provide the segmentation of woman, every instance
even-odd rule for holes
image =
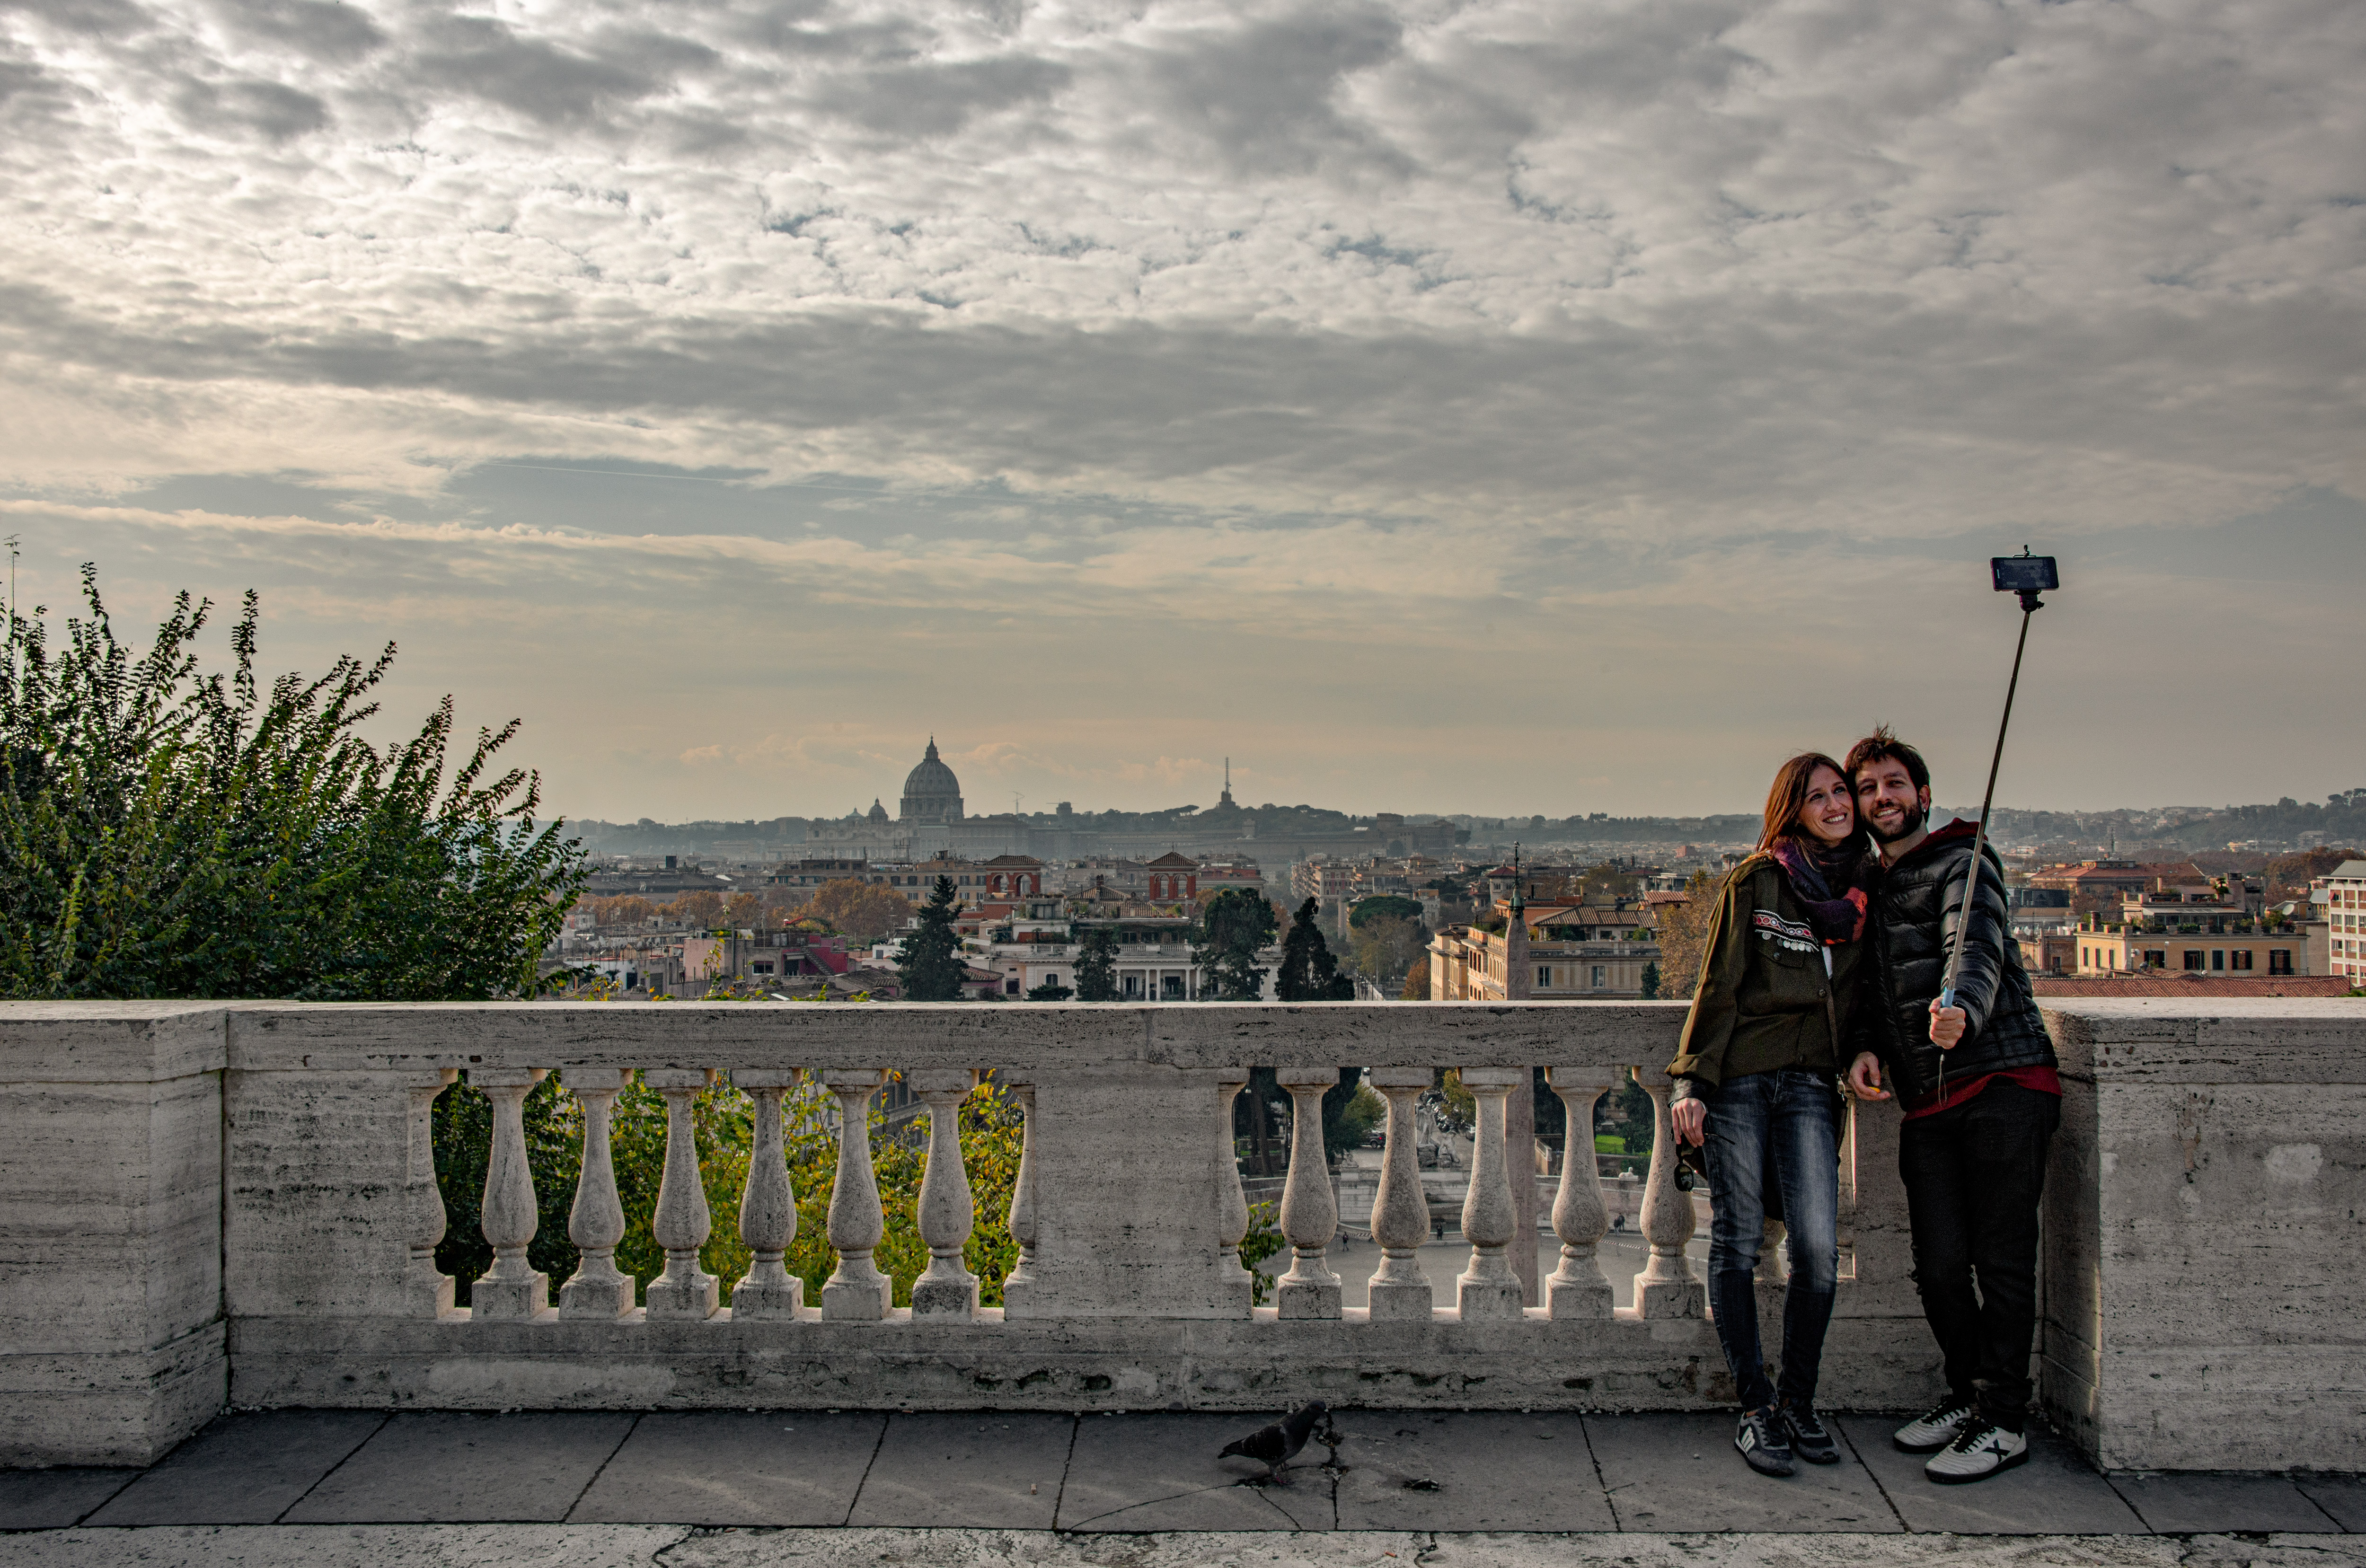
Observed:
[[[1837,1445],[1813,1409],[1819,1366],[1836,1286],[1841,1045],[1861,963],[1873,855],[1859,830],[1853,794],[1837,761],[1810,752],[1783,763],[1769,792],[1758,849],[1729,876],[1710,928],[1701,976],[1674,1062],[1672,1119],[1679,1142],[1705,1146],[1712,1199],[1709,1293],[1716,1328],[1743,1407],[1734,1444],[1752,1469],[1776,1477],[1793,1474],[1793,1455],[1815,1464],[1837,1462]],[[1788,1228],[1791,1269],[1785,1310],[1781,1386],[1770,1384],[1762,1354],[1753,1280],[1765,1220],[1777,1207]]]

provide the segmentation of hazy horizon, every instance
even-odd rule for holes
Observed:
[[[76,563],[96,558],[119,627],[152,626],[171,591],[264,593],[263,662],[310,671],[400,641],[389,716],[411,725],[449,690],[467,727],[527,718],[513,758],[542,770],[548,810],[615,820],[834,816],[895,793],[933,731],[979,815],[1059,801],[1133,810],[1214,801],[1227,753],[1236,798],[1373,811],[1449,798],[1483,816],[1746,811],[1782,757],[1892,722],[1930,753],[1945,799],[1978,798],[2015,629],[1984,560],[2028,546],[2060,557],[2065,586],[2038,617],[2000,797],[2031,810],[2315,798],[2366,782],[2352,690],[2366,548],[2365,8],[2329,1],[1907,7],[1829,3],[921,5],[897,0],[432,8],[400,0],[31,0],[0,13],[0,532],[23,535],[22,597],[69,611]]]

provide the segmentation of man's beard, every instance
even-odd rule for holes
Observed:
[[[1885,845],[1896,842],[1912,835],[1921,829],[1927,818],[1928,809],[1918,804],[1907,809],[1898,827],[1893,829],[1884,829],[1877,818],[1869,814],[1866,818],[1866,826],[1877,842]]]

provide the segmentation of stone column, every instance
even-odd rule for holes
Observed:
[[[1505,1158],[1514,1207],[1513,1234],[1506,1249],[1506,1259],[1522,1288],[1524,1306],[1539,1305],[1538,1286],[1539,1232],[1536,1167],[1536,1114],[1533,1069],[1522,1069],[1523,1080],[1505,1099]]]
[[[1671,1084],[1662,1074],[1629,1069],[1638,1083],[1652,1100],[1654,1114],[1653,1149],[1641,1205],[1641,1228],[1652,1250],[1645,1270],[1634,1277],[1634,1301],[1639,1316],[1645,1318],[1701,1318],[1707,1310],[1705,1284],[1693,1274],[1684,1249],[1696,1228],[1690,1196],[1678,1189],[1675,1179],[1678,1156],[1670,1112]]]
[[[408,1314],[431,1319],[455,1308],[455,1280],[436,1269],[434,1253],[447,1231],[447,1215],[435,1174],[433,1142],[433,1104],[442,1091],[457,1078],[457,1069],[445,1068],[404,1075],[404,1086],[408,1099],[405,1206],[409,1247],[402,1289]]]
[[[825,1069],[820,1076],[824,1086],[837,1095],[840,1104],[839,1154],[828,1221],[828,1236],[839,1256],[837,1268],[823,1287],[823,1314],[826,1320],[880,1321],[892,1306],[893,1280],[876,1268],[873,1253],[884,1235],[884,1216],[873,1173],[868,1127],[868,1100],[885,1082],[884,1071],[874,1069]]]
[[[1370,1083],[1389,1102],[1384,1159],[1371,1215],[1372,1236],[1381,1248],[1381,1260],[1369,1280],[1371,1321],[1430,1321],[1433,1310],[1433,1290],[1417,1261],[1417,1251],[1431,1231],[1416,1156],[1415,1105],[1433,1079],[1426,1068],[1374,1068],[1369,1075]]]
[[[1514,1089],[1526,1088],[1530,1077],[1525,1068],[1463,1068],[1459,1077],[1474,1098],[1477,1112],[1471,1175],[1462,1217],[1462,1230],[1473,1247],[1469,1265],[1458,1280],[1458,1305],[1463,1320],[1520,1317],[1525,1308],[1525,1295],[1507,1254],[1517,1225],[1504,1139],[1506,1101]]]
[[[1283,1067],[1277,1070],[1277,1083],[1293,1097],[1293,1121],[1290,1159],[1280,1211],[1281,1228],[1293,1248],[1291,1268],[1279,1281],[1278,1314],[1282,1319],[1342,1317],[1342,1282],[1326,1263],[1326,1253],[1337,1229],[1336,1199],[1328,1172],[1322,1134],[1321,1097],[1338,1083],[1338,1070],[1327,1067]]]
[[[912,1290],[912,1316],[972,1318],[978,1308],[978,1278],[966,1269],[963,1253],[975,1224],[975,1205],[963,1158],[958,1132],[959,1105],[975,1088],[977,1073],[962,1069],[923,1069],[909,1074],[912,1089],[928,1108],[930,1126],[930,1147],[918,1204],[918,1227],[930,1248],[930,1261]]]
[[[1548,1068],[1548,1081],[1563,1105],[1566,1133],[1563,1168],[1551,1218],[1560,1245],[1560,1264],[1546,1282],[1548,1314],[1554,1319],[1599,1319],[1613,1316],[1613,1291],[1600,1267],[1595,1248],[1609,1226],[1593,1145],[1594,1105],[1609,1088],[1603,1073],[1588,1069]]]
[[[636,1304],[636,1280],[617,1269],[613,1256],[626,1229],[615,1182],[611,1145],[612,1103],[629,1081],[628,1070],[578,1066],[561,1068],[562,1086],[577,1100],[582,1114],[584,1132],[579,1182],[569,1221],[569,1236],[580,1251],[578,1269],[560,1289],[559,1314],[562,1318],[612,1320],[631,1312]]]
[[[547,1308],[548,1277],[531,1268],[526,1250],[538,1227],[538,1213],[523,1131],[523,1100],[546,1073],[546,1068],[487,1069],[472,1075],[472,1080],[493,1102],[492,1138],[480,1214],[480,1230],[495,1253],[491,1267],[472,1286],[472,1316],[483,1319],[529,1319]]]
[[[712,1069],[648,1069],[643,1082],[661,1095],[667,1106],[667,1138],[660,1188],[652,1224],[652,1236],[667,1254],[664,1271],[645,1292],[647,1314],[650,1320],[699,1320],[712,1316],[720,1303],[717,1281],[699,1267],[699,1252],[711,1233],[711,1214],[704,1192],[695,1144],[694,1100],[717,1077]]]
[[[1216,1102],[1218,1232],[1220,1247],[1217,1268],[1219,1290],[1237,1290],[1242,1317],[1252,1315],[1255,1279],[1240,1260],[1239,1248],[1250,1224],[1250,1211],[1240,1178],[1234,1132],[1234,1103],[1252,1076],[1247,1067],[1230,1067],[1218,1070]]]
[[[1027,1079],[1010,1079],[1007,1084],[1020,1108],[1022,1145],[1007,1224],[1019,1250],[1017,1262],[1002,1281],[1005,1316],[1025,1315],[1027,1298],[1035,1282],[1031,1272],[1038,1237],[1034,1136],[1035,1085]]]
[[[739,1235],[752,1253],[748,1273],[732,1286],[731,1307],[734,1321],[793,1321],[804,1303],[804,1281],[787,1273],[783,1258],[798,1230],[796,1201],[785,1164],[782,1122],[783,1095],[797,1083],[800,1069],[735,1069],[731,1075],[734,1084],[750,1094],[755,1103],[749,1168],[740,1204]]]

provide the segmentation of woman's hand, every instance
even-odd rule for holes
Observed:
[[[1881,1086],[1881,1070],[1878,1059],[1871,1051],[1858,1054],[1850,1068],[1847,1077],[1851,1089],[1860,1100],[1877,1100],[1888,1098],[1887,1092]]]
[[[1700,1146],[1705,1145],[1706,1102],[1698,1099],[1687,1099],[1674,1103],[1671,1108],[1671,1122],[1679,1143]]]

